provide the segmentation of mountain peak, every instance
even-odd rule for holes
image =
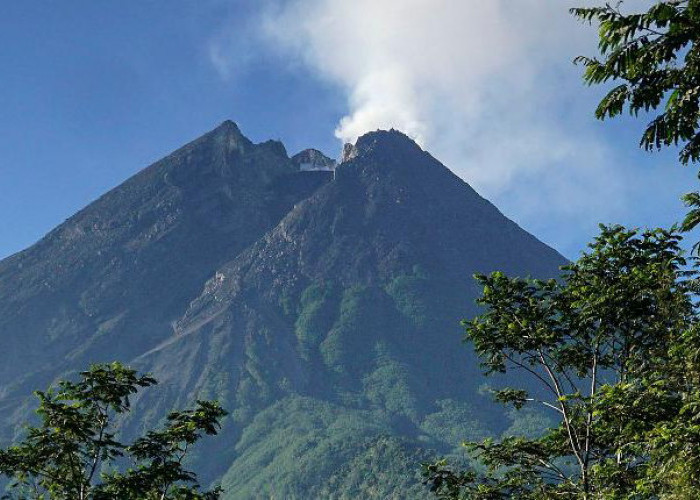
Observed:
[[[237,150],[243,152],[253,146],[252,141],[245,137],[236,123],[230,120],[226,120],[203,137],[210,139],[224,147],[224,150],[231,151]]]
[[[328,157],[318,150],[316,149],[310,148],[302,151],[293,156],[291,159],[294,164],[298,166],[300,171],[331,171],[335,169],[336,161]]]
[[[199,398],[225,401],[229,414],[220,437],[191,458],[203,484],[221,483],[227,498],[425,498],[425,487],[412,476],[416,463],[432,460],[432,450],[449,455],[460,439],[499,434],[514,423],[504,415],[492,413],[478,386],[479,369],[472,354],[460,347],[459,320],[478,311],[473,302],[480,292],[467,276],[499,269],[515,276],[553,277],[564,258],[519,228],[407,136],[395,130],[366,133],[347,149],[346,162],[335,171],[303,171],[330,161],[317,150],[306,150],[290,159],[279,140],[252,144],[232,121],[227,121],[142,171],[78,213],[33,247],[0,263],[0,442],[7,447],[30,416],[30,392],[94,362],[118,359],[161,380],[163,389],[134,397],[134,412],[119,430],[126,441],[134,438],[141,429]],[[389,438],[402,447],[376,447],[373,443]],[[380,490],[375,478],[384,473]]]
[[[423,154],[424,152],[416,142],[407,135],[400,131],[393,128],[389,130],[378,130],[366,133],[358,138],[354,145],[348,143],[344,146],[341,163],[351,160],[359,156],[364,156],[370,154],[378,154],[383,157],[386,156],[392,157],[410,155]]]
[[[225,120],[218,126],[214,130],[216,132],[242,136],[240,129],[234,121],[230,120]]]
[[[394,151],[400,150],[407,151],[422,152],[422,150],[414,140],[407,135],[400,131],[393,128],[389,130],[378,130],[364,134],[357,139],[355,146],[359,154],[380,147],[384,149],[387,148]]]

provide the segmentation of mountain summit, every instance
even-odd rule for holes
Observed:
[[[498,270],[541,277],[553,277],[565,259],[516,225],[409,138],[397,131],[378,131],[361,136],[337,165],[317,150],[306,150],[290,158],[281,142],[252,143],[229,121],[135,175],[65,222],[32,247],[0,262],[0,332],[5,347],[0,354],[0,437],[7,443],[15,436],[28,413],[26,402],[31,391],[92,362],[119,360],[154,374],[163,384],[135,400],[136,416],[124,424],[125,435],[158,422],[167,411],[203,398],[218,398],[231,413],[220,437],[200,449],[194,464],[204,480],[222,483],[226,498],[423,498],[425,493],[415,474],[420,461],[458,449],[460,441],[499,433],[518,422],[495,411],[481,391],[478,365],[468,348],[460,345],[460,319],[474,314],[477,294],[470,274]]]
[[[314,149],[307,149],[291,157],[292,161],[299,166],[300,171],[309,171],[324,170],[329,171],[334,170],[336,166],[336,162],[332,159],[326,156],[318,150]]]

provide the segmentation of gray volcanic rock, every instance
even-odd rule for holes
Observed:
[[[314,149],[306,149],[295,155],[291,159],[293,163],[299,167],[300,171],[331,171],[335,169],[336,165],[336,161],[328,157],[318,150]]]
[[[459,320],[476,312],[473,302],[478,293],[470,277],[475,272],[505,271],[542,277],[553,275],[564,259],[506,218],[492,205],[404,135],[396,131],[371,133],[358,139],[355,157],[337,167],[335,179],[295,206],[277,226],[231,262],[221,267],[176,326],[177,337],[138,360],[145,366],[158,366],[166,382],[194,395],[207,393],[212,376],[225,372],[226,388],[220,394],[234,410],[233,422],[221,438],[237,451],[229,456],[232,464],[224,479],[224,486],[235,494],[230,498],[254,498],[258,495],[306,496],[315,489],[313,477],[330,474],[344,463],[356,459],[356,447],[334,456],[310,457],[309,476],[299,476],[293,484],[272,488],[269,484],[280,484],[280,460],[262,463],[256,457],[259,448],[269,448],[275,438],[261,434],[257,441],[244,438],[270,410],[290,416],[276,416],[272,428],[294,426],[294,421],[336,411],[373,421],[372,426],[356,429],[358,440],[382,435],[417,436],[443,400],[468,401],[472,417],[490,423],[492,430],[507,425],[503,416],[495,416],[487,399],[477,393],[479,374],[476,360],[460,344]],[[317,423],[298,437],[301,441],[319,439],[329,447],[337,446],[337,436],[311,437],[331,422]],[[182,358],[199,360],[189,379],[167,367]],[[158,402],[148,399],[143,406],[152,407]],[[290,453],[279,447],[272,455]]]
[[[307,177],[302,180],[279,142],[254,144],[242,135],[234,123],[229,121],[142,171],[73,216],[32,247],[0,262],[0,333],[4,342],[0,357],[0,401],[42,387],[57,374],[93,362],[115,359],[129,360],[173,335],[172,326],[217,267],[229,260],[272,228],[298,200],[305,198],[328,179]]]
[[[35,246],[0,263],[0,331],[8,350],[0,355],[0,409],[6,422],[5,437],[26,412],[15,399],[63,372],[83,368],[87,362],[120,359],[155,375],[162,383],[134,399],[135,412],[122,431],[129,436],[157,423],[167,411],[202,398],[218,398],[231,413],[220,436],[202,444],[192,462],[204,482],[221,481],[227,498],[423,498],[426,493],[414,473],[420,461],[458,449],[460,441],[498,434],[513,423],[510,416],[497,412],[483,393],[477,360],[461,342],[459,320],[476,313],[473,273],[499,270],[518,275],[554,277],[564,258],[517,226],[455,175],[399,131],[378,131],[361,136],[334,172],[300,167],[305,164],[330,165],[331,160],[311,149],[289,159],[280,142],[253,144],[230,121],[134,177],[64,223]]]

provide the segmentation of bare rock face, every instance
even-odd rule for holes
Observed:
[[[193,464],[203,482],[221,481],[227,498],[424,498],[426,493],[415,474],[417,463],[459,447],[461,441],[500,433],[511,423],[482,396],[478,362],[461,342],[459,320],[475,313],[472,273],[497,270],[545,278],[554,276],[565,259],[502,215],[496,208],[401,132],[379,131],[366,134],[346,149],[340,165],[312,148],[289,158],[281,142],[251,143],[232,121],[226,123],[137,174],[62,224],[34,246],[0,263],[0,440],[7,445],[28,415],[27,401],[31,391],[92,362],[120,360],[154,375],[162,384],[136,397],[134,416],[124,424],[124,435],[155,425],[170,410],[204,398],[218,398],[231,413],[220,436],[202,443]]]
[[[344,162],[352,160],[357,155],[357,151],[354,144],[346,143],[343,148],[343,151],[341,156],[340,163],[344,163]]]
[[[253,144],[229,121],[147,168],[73,216],[32,247],[0,262],[0,332],[4,343],[0,356],[0,390],[17,395],[27,391],[23,381],[38,389],[57,374],[75,366],[106,359],[130,360],[173,334],[172,325],[218,267],[249,246],[274,226],[296,204],[328,180],[319,177],[302,179],[280,143]],[[12,390],[1,381],[12,381]]]
[[[306,149],[295,155],[291,159],[294,164],[298,166],[300,171],[333,171],[336,166],[336,161],[328,157],[318,150],[314,149]]]

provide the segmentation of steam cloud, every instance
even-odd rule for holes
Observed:
[[[552,228],[575,224],[592,234],[598,221],[616,220],[625,207],[631,185],[615,154],[600,125],[591,117],[597,95],[581,85],[581,70],[570,62],[577,54],[595,54],[595,29],[582,25],[567,12],[570,5],[585,5],[587,1],[531,0],[291,0],[269,3],[257,26],[261,39],[284,59],[297,61],[320,78],[346,91],[348,112],[339,122],[334,134],[345,143],[370,130],[400,128],[523,225],[566,251],[569,243],[565,234],[548,235]]]
[[[586,32],[568,13],[563,2],[554,0],[458,0],[294,0],[265,16],[262,30],[270,43],[301,59],[320,76],[347,89],[349,112],[339,123],[335,135],[345,142],[352,142],[361,134],[374,129],[396,127],[411,136],[424,146],[453,156],[451,144],[458,144],[458,157],[476,159],[487,148],[498,152],[497,156],[507,155],[496,169],[470,171],[472,181],[498,185],[508,182],[527,152],[530,164],[551,151],[558,161],[564,153],[559,128],[548,111],[555,109],[554,102],[568,99],[555,72],[565,70],[572,77],[571,58],[583,49]]]

